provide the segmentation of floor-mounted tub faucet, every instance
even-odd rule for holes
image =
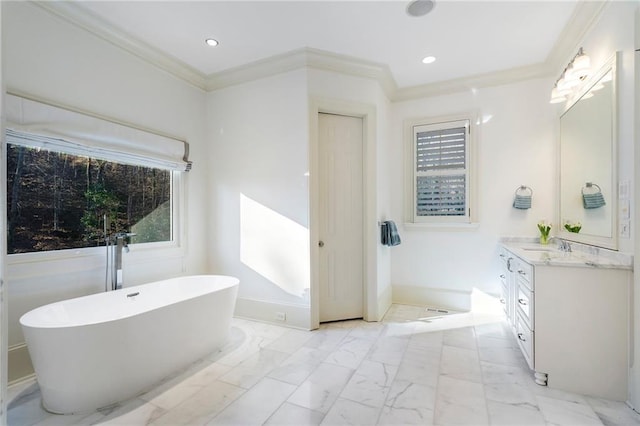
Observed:
[[[127,238],[137,235],[134,233],[126,233],[122,232],[120,233],[116,233],[113,237],[116,243],[112,246],[114,251],[112,256],[113,262],[113,267],[111,276],[112,282],[111,290],[116,290],[121,289],[123,285],[122,258],[123,251],[128,254],[129,250]]]
[[[122,257],[123,250],[127,254],[129,250],[127,238],[137,235],[134,233],[120,232],[113,234],[109,234],[110,222],[108,216],[104,214],[103,218],[104,232],[104,238],[106,249],[105,291],[117,290],[122,288],[123,284]]]

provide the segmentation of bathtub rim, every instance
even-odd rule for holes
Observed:
[[[107,292],[103,291],[53,302],[34,308],[20,316],[19,321],[20,326],[35,329],[49,329],[51,330],[95,325],[111,321],[115,321],[131,317],[144,312],[148,312],[159,309],[167,305],[160,305],[151,309],[140,311],[127,315],[110,318],[105,321],[90,321],[79,323],[57,324],[45,324],[41,321],[33,322],[29,322],[30,318],[37,316],[40,311],[50,309],[56,305],[61,305],[71,301],[76,304],[79,300],[92,299],[97,298],[105,294],[113,294],[134,293],[150,285],[159,284],[187,279],[206,278],[213,278],[224,279],[215,290],[198,295],[192,295],[179,300],[184,301],[192,299],[208,293],[212,293],[234,287],[239,285],[240,280],[236,277],[228,275],[206,274],[200,274],[198,275],[187,275],[149,282],[133,286]]]

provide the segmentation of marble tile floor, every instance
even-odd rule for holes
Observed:
[[[71,415],[52,415],[43,410],[37,384],[33,380],[9,388],[9,426],[46,425],[335,425],[626,425],[640,425],[640,416],[623,403],[563,392],[536,385],[511,332],[502,317],[473,313],[443,315],[431,313],[420,307],[393,305],[381,323],[370,323],[358,320],[325,324],[318,330],[310,332],[240,319],[233,319],[231,340],[221,351],[190,366],[137,398],[90,413]]]

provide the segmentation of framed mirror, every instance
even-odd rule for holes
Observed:
[[[618,55],[614,54],[599,71],[586,81],[560,117],[559,170],[559,237],[569,240],[611,249],[617,249],[617,171],[616,64]]]

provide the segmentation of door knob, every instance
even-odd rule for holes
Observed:
[[[321,239],[318,243],[319,248],[320,247],[324,247],[324,243]]]

